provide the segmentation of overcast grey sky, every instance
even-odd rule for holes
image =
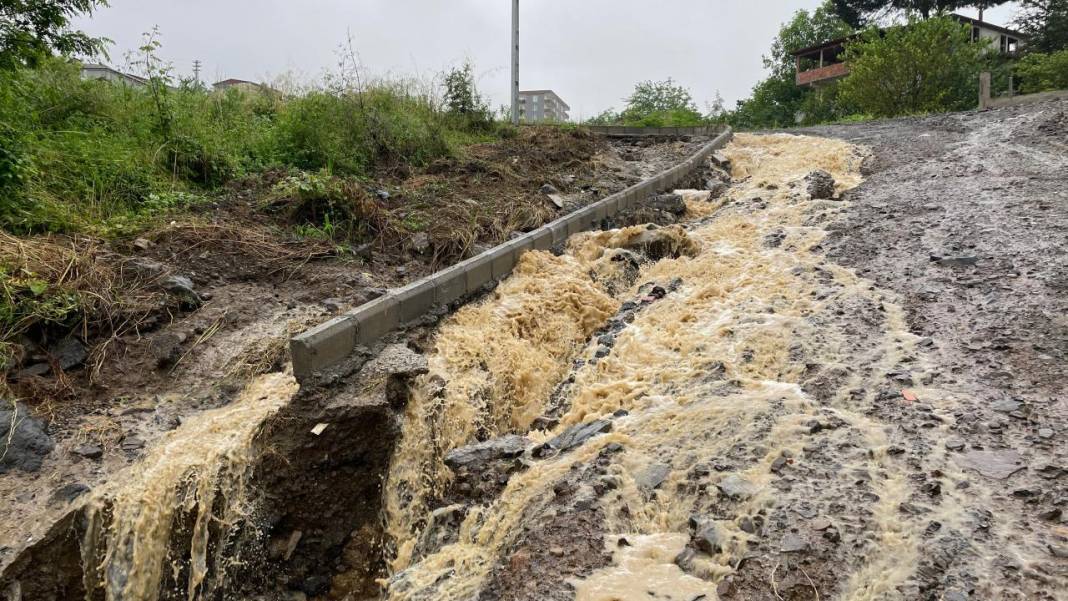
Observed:
[[[365,68],[378,75],[391,73],[429,77],[470,57],[476,66],[480,87],[496,107],[509,97],[510,2],[505,0],[110,0],[111,6],[76,24],[91,33],[115,40],[111,64],[122,65],[124,53],[138,46],[141,34],[158,24],[162,35],[161,57],[173,62],[176,74],[189,75],[194,58],[204,62],[202,78],[210,82],[230,77],[262,81],[289,72],[311,80],[336,64],[336,49],[350,30]],[[521,0],[522,88],[531,89],[552,88],[572,106],[572,118],[586,118],[610,107],[618,107],[637,81],[672,77],[689,88],[701,108],[719,91],[730,107],[764,75],[761,61],[779,27],[796,9],[817,7],[821,0]],[[990,10],[985,20],[1005,24],[1012,17],[1011,7]]]

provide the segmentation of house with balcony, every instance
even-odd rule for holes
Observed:
[[[792,51],[796,64],[796,85],[801,86],[821,86],[842,78],[849,74],[849,65],[844,59],[846,45],[859,36],[853,35]],[[1025,41],[1025,37],[1022,33],[972,18],[952,13],[951,18],[971,27],[972,41],[989,40],[998,51],[1006,55],[1015,55]]]

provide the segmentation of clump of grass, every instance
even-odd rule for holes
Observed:
[[[147,290],[145,283],[129,272],[124,272],[113,262],[105,259],[106,251],[91,238],[42,236],[29,239],[21,239],[0,231],[0,370],[6,370],[21,361],[22,346],[17,343],[23,335],[32,334],[36,340],[49,340],[75,333],[85,339],[91,329],[121,333],[136,327],[139,321],[138,315],[147,315],[153,306],[154,293]]]

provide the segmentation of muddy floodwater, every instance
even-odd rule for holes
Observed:
[[[3,593],[21,601],[20,590],[83,590],[93,599],[187,599],[463,601],[966,600],[1068,600],[1068,455],[1064,382],[1068,355],[1068,102],[1011,109],[768,134],[740,134],[704,168],[697,186],[652,201],[679,211],[574,236],[554,252],[527,251],[511,276],[473,301],[357,354],[351,365],[303,389],[285,372],[256,378],[232,404],[199,414],[154,443],[139,464],[87,496],[70,529],[78,555],[48,571],[31,567],[52,546],[11,565],[60,584],[13,584]]]

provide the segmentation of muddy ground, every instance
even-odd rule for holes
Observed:
[[[828,256],[899,296],[912,332],[929,340],[936,367],[929,386],[953,391],[948,434],[929,443],[944,446],[985,492],[967,496],[967,511],[982,517],[953,543],[942,540],[931,549],[932,579],[953,582],[945,590],[965,597],[981,580],[988,584],[971,598],[1062,599],[1068,597],[1068,402],[1064,380],[1068,370],[1068,104],[1064,101],[981,112],[806,130],[808,134],[834,136],[874,148],[866,181],[849,195],[852,205],[827,242]],[[904,420],[898,428],[922,427],[922,421]],[[995,594],[989,582],[1005,586]],[[998,460],[1008,465],[993,469]]]
[[[828,141],[742,135],[725,154],[734,162],[725,202],[695,194],[682,228],[636,229],[579,235],[562,254],[528,253],[514,275],[491,293],[393,350],[427,359],[400,391],[364,406],[366,373],[353,371],[281,412],[268,429],[298,424],[257,478],[270,486],[269,568],[239,578],[246,585],[266,576],[273,590],[254,599],[355,599],[385,597],[398,600],[547,599],[818,600],[822,599],[1055,600],[1068,599],[1068,448],[1063,439],[1068,408],[1060,382],[1068,364],[1068,102],[794,131]],[[165,413],[155,408],[127,417],[139,427]],[[46,457],[39,476],[10,482],[43,482],[58,449]],[[334,424],[318,439],[306,433],[319,422]],[[708,187],[722,191],[717,169],[710,165]],[[836,174],[831,190],[818,167]],[[220,355],[204,355],[216,371]],[[382,444],[397,446],[387,460]]]
[[[293,226],[322,217],[300,213],[316,208],[301,198],[277,198],[275,185],[286,174],[269,174],[237,183],[210,205],[133,239],[109,244],[93,240],[90,263],[112,271],[115,284],[139,301],[101,327],[86,327],[67,339],[25,337],[22,364],[6,374],[18,411],[1,410],[5,443],[0,470],[0,500],[5,516],[0,525],[0,566],[10,561],[17,550],[33,542],[68,506],[139,459],[157,438],[203,411],[228,405],[253,376],[286,368],[288,337],[363,302],[548,221],[675,165],[701,145],[699,140],[606,141],[583,132],[525,127],[517,138],[470,147],[457,159],[442,160],[416,172],[384,173],[366,188],[345,191],[364,204],[378,229],[367,244],[341,247],[330,241],[293,235]],[[82,248],[83,240],[52,239],[56,248]]]
[[[788,599],[1059,600],[1068,598],[1068,452],[1063,378],[1068,364],[1068,102],[989,111],[809,129],[795,133],[847,140],[867,151],[860,186],[845,190],[837,207],[798,191],[805,163],[835,165],[834,152],[771,138],[742,138],[726,154],[738,159],[727,205],[712,214],[700,208],[686,227],[703,253],[719,253],[724,263],[702,272],[682,257],[646,256],[634,297],[626,284],[602,287],[621,309],[607,320],[579,312],[575,322],[599,324],[574,354],[555,391],[533,423],[495,424],[481,413],[520,402],[488,358],[480,368],[441,369],[430,391],[440,397],[426,407],[445,416],[409,408],[407,427],[426,421],[433,445],[464,439],[447,413],[474,411],[479,442],[443,456],[455,476],[442,493],[428,492],[430,517],[424,524],[404,511],[420,498],[414,481],[392,476],[402,528],[415,528],[415,554],[403,557],[386,589],[389,599],[578,599],[593,601],[644,599]],[[519,308],[558,300],[517,284],[509,305],[531,340],[540,340],[535,317]],[[760,169],[796,154],[784,180]],[[412,461],[419,449],[401,444],[401,462]],[[709,297],[729,300],[710,313]],[[542,359],[536,346],[521,361]],[[591,313],[600,297],[587,290]],[[529,438],[493,437],[511,430]],[[595,285],[602,266],[588,266]],[[505,343],[492,353],[518,353]]]

